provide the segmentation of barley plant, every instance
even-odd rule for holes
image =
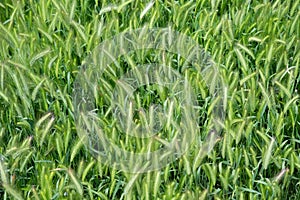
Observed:
[[[300,1],[288,0],[261,1],[255,0],[206,1],[160,0],[141,1],[133,0],[0,0],[0,199],[165,199],[300,199],[300,22]],[[195,136],[187,151],[159,169],[141,173],[135,173],[112,166],[97,157],[100,151],[105,152],[106,147],[80,136],[76,122],[76,109],[74,105],[76,78],[82,76],[81,71],[88,66],[83,63],[98,45],[121,33],[145,27],[154,28],[169,28],[191,38],[208,53],[223,82],[222,102],[224,111],[222,130],[217,135],[211,127],[214,123],[211,114],[219,100],[209,92],[209,87],[204,84],[204,78],[184,64],[186,60],[179,55],[164,51],[140,50],[116,57],[96,84],[93,103],[95,123],[101,124],[111,143],[130,152],[145,152],[154,151],[172,141],[181,118],[184,118],[177,99],[171,102],[170,97],[178,94],[172,89],[154,83],[136,88],[133,98],[137,106],[150,112],[137,112],[118,90],[120,77],[142,64],[162,62],[174,69],[192,86],[197,106],[193,107],[197,114],[193,118],[187,118],[187,122],[196,120],[192,130]],[[133,132],[130,124],[117,118],[133,118],[136,124],[156,129],[154,123],[159,125],[162,131],[150,138],[138,138],[120,132]],[[112,99],[117,91],[120,104],[126,109],[116,111]],[[154,110],[165,111],[166,115],[153,115]],[[161,105],[156,109],[152,104]],[[122,90],[127,90],[125,83]]]

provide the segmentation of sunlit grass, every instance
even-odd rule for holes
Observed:
[[[300,199],[300,108],[299,104],[300,78],[299,74],[300,54],[300,3],[291,0],[268,2],[234,0],[230,2],[217,0],[213,1],[200,0],[195,2],[154,0],[146,2],[136,1],[30,0],[2,0],[0,4],[0,192],[0,199],[167,199]],[[201,150],[195,144],[181,158],[159,170],[142,174],[125,173],[96,160],[90,153],[77,133],[75,126],[72,94],[74,87],[74,81],[80,70],[82,62],[97,45],[121,32],[139,28],[145,25],[152,27],[165,27],[170,26],[175,30],[190,36],[211,55],[226,85],[225,96],[226,117],[222,134],[217,136],[210,132],[211,120],[208,113],[214,100],[203,83],[202,78],[190,72],[190,81],[197,94],[199,114],[197,118],[199,134],[196,142],[201,143],[206,138],[212,138],[215,145],[209,155],[203,156]],[[103,96],[96,99],[97,113],[101,123],[115,125],[115,120],[111,114],[109,102],[113,88],[114,74],[120,75],[141,61],[148,63],[163,59],[168,64],[180,66],[183,61],[172,55],[151,54],[142,56],[148,52],[138,52],[118,59],[123,70],[115,72],[116,66],[111,66],[113,71],[106,74],[113,80],[105,79],[99,91]],[[154,102],[164,102],[170,93],[156,85],[140,88],[136,98],[144,108]],[[136,146],[145,152],[144,145],[150,145],[147,140],[133,140],[118,136],[117,127],[111,126],[109,135],[119,145],[134,151]],[[170,136],[171,132],[166,131],[166,136]],[[156,141],[156,149],[160,143]]]

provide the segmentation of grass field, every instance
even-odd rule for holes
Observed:
[[[300,2],[292,0],[261,1],[255,0],[232,0],[228,1],[216,0],[179,1],[171,0],[136,1],[76,0],[0,0],[0,178],[0,199],[192,199],[300,199],[300,58]],[[192,38],[207,52],[209,52],[225,84],[224,100],[226,112],[222,130],[215,145],[209,154],[203,158],[197,145],[191,145],[189,151],[175,161],[160,169],[144,173],[134,173],[126,172],[105,164],[94,158],[78,134],[75,123],[73,97],[74,83],[80,72],[84,59],[102,42],[120,33],[147,26],[151,28],[169,27]],[[197,127],[197,141],[203,141],[207,136],[211,121],[210,111],[214,105],[214,99],[193,73],[186,73],[187,78],[197,93],[197,100],[200,106]],[[150,51],[131,54],[117,59],[121,68],[112,65],[106,79],[115,80],[124,70],[133,68],[132,62],[152,62],[160,59],[161,52]],[[102,95],[95,100],[98,111],[98,119],[108,127],[114,126],[114,118],[110,113],[109,95],[114,87],[113,81],[108,81],[101,85],[99,90]],[[154,102],[162,104],[166,98],[167,92],[159,86],[152,85],[147,88],[138,88],[137,99],[145,108]],[[136,148],[142,150],[144,142],[127,137],[118,136],[117,129],[107,127],[109,137],[118,145],[130,151]],[[173,67],[182,61],[175,56],[167,54],[165,59]],[[165,135],[168,139],[172,134],[167,128]]]

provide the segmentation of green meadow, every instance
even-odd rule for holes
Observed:
[[[145,1],[133,0],[0,0],[0,199],[139,199],[187,200],[200,199],[300,199],[300,2],[295,0],[245,0],[213,0],[209,1],[157,0]],[[161,168],[143,173],[134,173],[117,168],[94,156],[78,132],[74,102],[75,84],[84,67],[83,63],[98,45],[121,33],[145,27],[154,28],[169,28],[191,38],[208,53],[222,80],[224,87],[222,97],[224,119],[222,129],[204,155],[201,147],[208,138],[212,138],[211,128],[214,123],[211,114],[218,101],[194,70],[178,70],[190,83],[197,97],[197,116],[188,120],[197,122],[194,127],[195,135],[194,142],[184,154]],[[145,151],[147,144],[151,150],[157,150],[174,136],[174,131],[179,124],[178,119],[184,117],[180,112],[180,105],[175,104],[174,114],[166,115],[162,133],[155,137],[158,141],[152,143],[150,138],[135,138],[121,133],[112,112],[112,96],[118,77],[142,63],[164,62],[176,70],[185,60],[179,56],[160,51],[149,50],[135,52],[116,58],[99,82],[98,95],[94,102],[97,113],[96,117],[112,143],[130,152]],[[168,96],[172,91],[155,84],[136,89],[134,98],[139,106],[148,109],[153,103],[168,106]],[[136,113],[135,122],[139,125],[160,121],[150,116],[150,121]]]

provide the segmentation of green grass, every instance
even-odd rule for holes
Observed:
[[[196,2],[154,0],[149,4],[141,1],[43,0],[1,0],[0,5],[0,176],[0,199],[211,199],[300,199],[300,98],[299,94],[300,88],[300,4],[296,1],[249,1],[233,0],[229,2],[218,0],[210,1],[200,0]],[[120,171],[97,161],[89,152],[76,132],[72,94],[75,79],[79,73],[81,64],[88,54],[102,42],[121,32],[143,27],[145,25],[152,27],[168,27],[185,34],[197,41],[212,56],[227,87],[225,99],[227,111],[223,130],[217,143],[209,155],[199,159],[199,149],[194,146],[181,158],[159,170],[141,174],[133,174]],[[199,121],[199,140],[206,137],[210,124],[208,110],[213,101],[206,88],[201,88],[201,80],[191,77],[192,83],[197,89],[201,106]],[[155,101],[163,101],[166,95],[163,89],[155,87],[140,88],[138,99],[142,101],[141,105],[148,106]],[[111,92],[113,85],[108,85],[100,89],[104,95],[96,101],[99,111],[99,118],[105,123],[113,123],[113,117],[107,114],[110,106],[105,94]],[[129,66],[130,60],[138,61],[139,55],[145,55],[138,53],[119,59],[124,71]],[[143,62],[152,62],[159,58],[151,51]],[[131,148],[144,142],[129,140],[125,148]],[[109,135],[120,145],[124,144],[113,131]],[[166,61],[174,65],[174,56],[166,55]],[[154,99],[153,89],[161,99]]]

